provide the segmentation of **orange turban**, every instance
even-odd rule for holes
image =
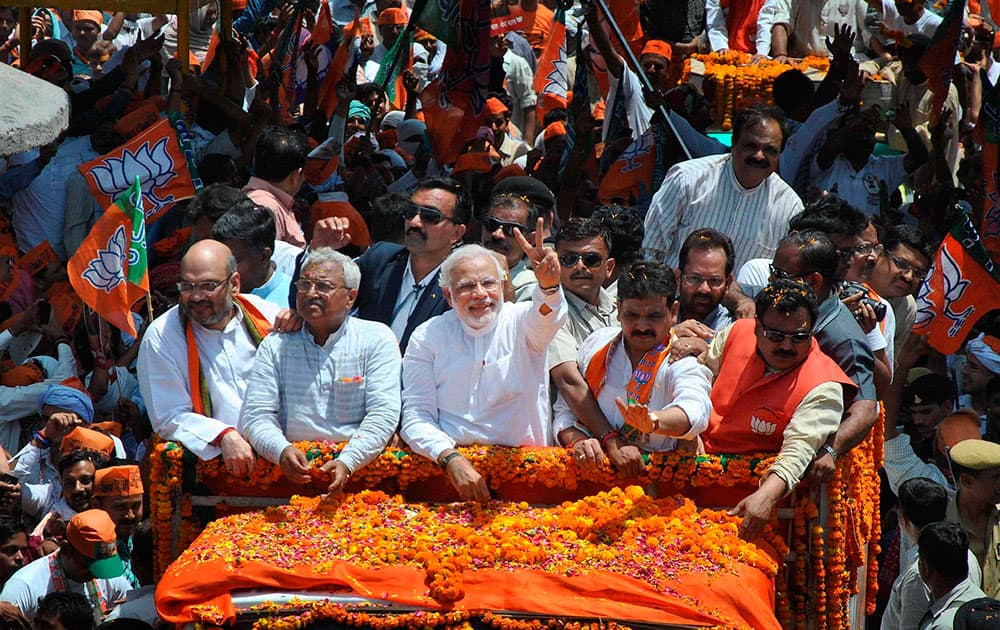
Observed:
[[[390,7],[382,10],[379,14],[378,19],[378,26],[407,24],[408,16],[405,10],[398,8],[394,8]]]
[[[670,44],[664,41],[655,39],[647,41],[641,52],[641,55],[651,54],[663,57],[669,61],[672,59],[672,48]]]
[[[98,429],[104,432],[119,438],[121,437],[123,429],[122,425],[118,422],[112,421],[106,421],[102,422],[93,422],[90,426],[95,429]]]
[[[83,427],[77,427],[64,436],[60,444],[60,453],[64,455],[79,450],[93,451],[109,457],[114,453],[115,445],[111,437],[97,431]]]
[[[567,135],[566,128],[564,123],[560,121],[552,123],[546,127],[543,133],[543,141],[547,141],[554,138]]]
[[[487,151],[467,152],[458,157],[453,168],[453,174],[458,174],[462,172],[473,172],[486,174],[492,172],[493,164]]]
[[[938,426],[937,433],[938,448],[945,455],[950,448],[967,439],[981,439],[979,414],[971,409],[963,408],[946,417]]]
[[[139,467],[134,465],[124,465],[105,468],[98,470],[95,475],[92,494],[96,497],[125,497],[143,494],[143,486]]]
[[[510,112],[509,108],[499,99],[495,97],[490,97],[486,103],[486,111],[489,116],[494,116]]]
[[[25,386],[43,382],[46,378],[46,374],[37,363],[32,361],[6,371],[0,377],[0,385],[7,387]]]
[[[94,22],[99,26],[103,25],[103,15],[101,11],[95,10],[73,10],[73,22],[82,21],[86,21],[88,20]]]

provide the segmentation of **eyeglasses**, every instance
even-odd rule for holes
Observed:
[[[605,260],[603,256],[596,252],[576,253],[578,252],[565,252],[559,256],[559,260],[562,266],[569,268],[577,265],[578,261],[582,260],[584,265],[588,268],[595,268],[602,264]]]
[[[794,344],[800,344],[806,342],[812,338],[812,332],[804,331],[788,332],[777,330],[767,329],[763,329],[762,333],[765,339],[778,344],[783,343],[786,337],[791,339]]]
[[[683,274],[682,279],[685,284],[691,287],[700,287],[703,283],[707,283],[710,288],[715,289],[721,288],[725,283],[725,278],[719,277],[706,277],[696,274]]]
[[[810,274],[810,272],[799,274],[793,274],[777,268],[772,263],[769,266],[771,277],[773,279],[798,280]]]
[[[468,295],[472,293],[477,286],[481,286],[484,291],[491,292],[495,290],[499,287],[500,281],[494,278],[485,278],[478,281],[465,280],[458,283],[455,288],[455,293],[459,295]]]
[[[873,253],[876,248],[875,244],[866,243],[861,245],[846,248],[838,251],[842,258],[848,258],[854,255],[867,256]]]
[[[402,213],[405,220],[410,221],[419,214],[422,222],[429,225],[436,225],[445,220],[455,224],[455,220],[445,215],[439,210],[432,207],[424,206],[409,202]]]
[[[513,236],[513,232],[514,228],[519,229],[525,236],[529,230],[526,226],[516,222],[504,221],[498,219],[494,217],[486,217],[483,224],[488,233],[492,233],[499,229],[502,229],[504,234],[509,237]]]
[[[293,283],[298,293],[306,294],[313,290],[318,294],[322,296],[328,295],[338,290],[343,287],[324,281],[316,281],[305,279],[301,279]]]
[[[924,280],[928,274],[928,270],[919,268],[908,261],[904,259],[891,254],[887,254],[900,273],[912,273],[913,277],[918,280]]]
[[[198,291],[206,293],[213,293],[221,286],[227,283],[233,275],[231,272],[223,281],[207,281],[197,282],[181,281],[176,284],[178,291],[182,294],[189,294]]]

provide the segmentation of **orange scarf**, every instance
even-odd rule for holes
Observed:
[[[181,320],[185,328],[187,345],[189,380],[191,391],[193,412],[207,416],[212,416],[212,405],[207,383],[201,365],[193,328],[187,318],[182,315]],[[255,306],[242,295],[236,295],[234,302],[243,314],[243,323],[255,346],[259,346],[264,337],[271,332],[271,324]]]
[[[648,404],[656,374],[669,355],[670,343],[668,342],[665,346],[661,344],[647,352],[633,372],[627,388],[629,403],[642,404]],[[621,332],[606,345],[596,352],[589,362],[585,375],[585,379],[595,399],[605,384],[609,362],[612,355],[611,349],[623,337]]]

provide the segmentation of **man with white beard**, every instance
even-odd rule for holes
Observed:
[[[556,252],[543,246],[542,222],[539,218],[533,247],[516,227],[513,234],[534,269],[538,283],[529,302],[503,304],[504,267],[492,253],[477,244],[457,248],[442,264],[440,284],[451,310],[422,324],[411,336],[403,361],[403,406],[401,435],[414,452],[435,461],[445,470],[463,500],[485,500],[490,497],[485,480],[455,448],[460,445],[487,444],[510,446],[548,446],[553,444],[546,359],[548,346],[566,318],[567,306],[560,284],[560,265]]]

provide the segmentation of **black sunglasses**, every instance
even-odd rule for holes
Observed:
[[[798,344],[803,343],[812,338],[812,333],[804,331],[788,332],[770,329],[763,329],[762,334],[767,340],[778,344],[783,343],[786,337],[790,338],[793,343]]]
[[[445,220],[455,223],[453,219],[444,215],[440,210],[432,207],[424,206],[409,202],[402,213],[405,220],[409,221],[419,214],[422,222],[429,225],[436,225]]]
[[[483,224],[488,233],[494,232],[498,229],[502,229],[504,234],[509,237],[513,236],[513,232],[514,228],[518,228],[526,236],[529,230],[526,226],[516,222],[504,221],[498,219],[494,217],[486,217]]]
[[[565,252],[559,256],[560,263],[565,267],[572,267],[576,265],[578,261],[582,260],[584,264],[587,268],[596,268],[604,261],[604,257],[600,254],[596,252],[589,252],[581,254],[576,252]]]

